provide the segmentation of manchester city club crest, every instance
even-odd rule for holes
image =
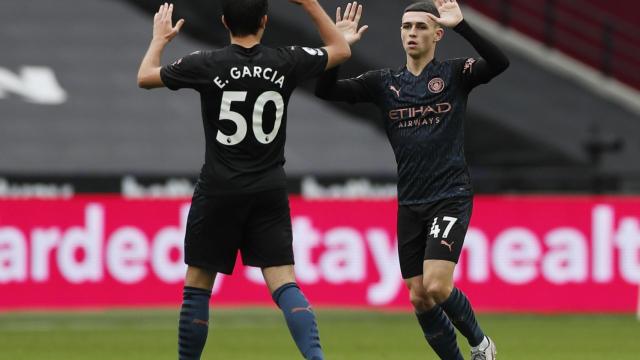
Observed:
[[[433,93],[439,93],[443,91],[445,86],[443,79],[439,78],[433,78],[433,79],[429,81],[428,86],[429,91]]]

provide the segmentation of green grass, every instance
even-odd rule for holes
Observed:
[[[177,359],[176,340],[177,310],[144,310],[136,311],[79,312],[71,313],[20,313],[0,314],[0,359],[15,360],[98,360],[106,359],[129,360],[173,360]],[[482,326],[494,339],[498,345],[499,359],[514,360],[602,360],[640,360],[640,325],[633,316],[597,316],[481,315],[480,319]],[[412,314],[345,310],[341,311],[318,310],[317,314],[324,348],[329,360],[437,359],[424,340]],[[283,360],[300,358],[281,316],[275,309],[218,310],[212,311],[211,328],[203,359],[244,360]],[[464,355],[469,354],[466,342],[459,336]]]

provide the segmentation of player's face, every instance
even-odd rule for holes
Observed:
[[[425,12],[407,12],[403,15],[401,29],[401,36],[405,52],[410,56],[414,58],[419,58],[425,56],[431,52],[437,42],[442,38],[443,32],[442,28],[429,18]]]

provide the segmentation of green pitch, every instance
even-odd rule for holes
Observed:
[[[176,360],[176,326],[178,309],[170,311],[156,310],[67,313],[32,313],[0,314],[0,358],[15,360],[165,360]],[[640,360],[640,323],[631,316],[584,316],[480,315],[481,324],[498,344],[498,359],[515,360],[602,360]],[[381,313],[377,312],[317,310],[323,347],[329,360],[401,360],[436,359],[423,338],[411,313]],[[202,359],[243,360],[283,360],[300,358],[280,314],[275,309],[225,310],[213,309],[210,336]],[[467,357],[468,347],[463,339],[463,351]]]

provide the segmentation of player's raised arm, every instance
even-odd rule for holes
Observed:
[[[321,38],[325,45],[324,47],[328,54],[327,69],[333,68],[349,59],[351,55],[351,50],[349,45],[342,34],[321,6],[317,0],[290,0],[290,2],[301,5],[313,20],[317,27]]]
[[[184,24],[184,20],[180,19],[174,27],[172,23],[173,4],[166,3],[161,5],[154,17],[153,32],[153,37],[146,53],[142,61],[138,72],[137,79],[138,87],[148,89],[163,87],[164,85],[160,77],[161,63],[161,56],[166,45],[177,35]]]
[[[474,84],[485,83],[487,82],[507,69],[509,65],[509,61],[505,54],[494,44],[479,34],[465,21],[461,10],[456,0],[434,0],[441,17],[428,14],[430,18],[443,27],[451,28],[465,38],[474,48],[482,58],[479,62],[473,65],[470,75]]]
[[[375,82],[375,75],[370,73],[364,74],[356,79],[338,80],[338,66],[326,72],[317,80],[315,92],[316,96],[325,100],[336,101],[343,101],[352,103],[361,102],[368,102],[372,100],[369,83]],[[356,2],[346,4],[344,15],[342,12],[342,7],[338,7],[336,11],[336,26],[350,46],[361,40],[368,27],[367,25],[360,27],[359,23],[361,19],[364,7]]]
[[[353,2],[346,5],[345,10],[343,15],[341,7],[338,7],[336,11],[336,26],[350,46],[351,46],[360,40],[368,28],[368,24],[359,28],[359,23],[362,17],[363,10],[363,6],[356,1]]]

